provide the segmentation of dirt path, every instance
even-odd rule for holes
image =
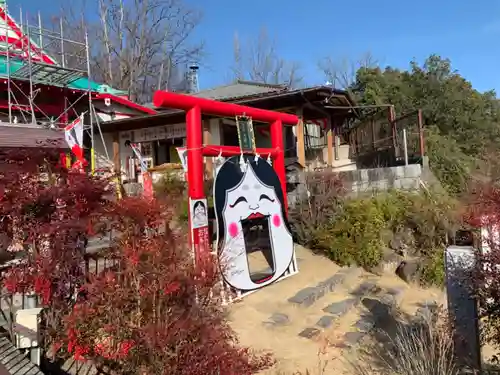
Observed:
[[[265,374],[276,374],[277,370],[292,374],[296,371],[309,369],[313,375],[320,375],[319,368],[325,366],[324,374],[345,374],[350,373],[346,358],[356,352],[354,348],[369,336],[366,332],[373,328],[374,322],[380,319],[381,310],[385,304],[399,305],[402,311],[413,315],[419,308],[432,302],[443,303],[443,293],[434,289],[424,289],[414,286],[409,286],[393,275],[375,276],[359,269],[342,269],[325,258],[313,254],[303,247],[297,246],[296,251],[299,264],[299,273],[250,295],[230,307],[232,325],[239,335],[242,344],[250,346],[257,350],[272,351],[277,361],[276,367]]]

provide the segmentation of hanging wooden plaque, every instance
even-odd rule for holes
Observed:
[[[256,151],[255,137],[253,129],[253,123],[251,118],[246,116],[236,116],[236,123],[238,134],[239,144],[241,149],[243,153],[255,153]]]

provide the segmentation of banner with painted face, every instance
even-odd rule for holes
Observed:
[[[292,269],[296,270],[293,240],[285,212],[283,193],[279,179],[273,168],[266,160],[252,156],[244,157],[245,162],[242,167],[239,155],[228,159],[221,166],[214,183],[214,206],[217,222],[217,234],[218,254],[224,279],[232,287],[241,291],[251,291],[273,283]],[[251,267],[256,252],[262,253],[261,264],[267,263],[262,270],[254,271]]]

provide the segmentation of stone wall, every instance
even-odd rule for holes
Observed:
[[[411,164],[407,166],[402,166],[368,169],[362,169],[337,172],[344,183],[347,190],[352,192],[353,195],[367,193],[371,193],[375,191],[386,191],[391,189],[395,189],[408,191],[419,190],[428,182],[428,175],[434,176],[427,166],[422,167],[420,164]],[[315,173],[296,170],[287,174],[287,191],[289,207],[295,205],[301,197],[307,197],[306,178],[306,173]],[[429,180],[431,185],[435,184]]]
[[[363,169],[339,172],[339,175],[344,182],[347,189],[355,193],[362,193],[376,191],[384,191],[392,189],[396,189],[409,191],[420,189],[422,177],[422,166],[419,164],[410,164],[412,165],[381,168],[367,169]]]

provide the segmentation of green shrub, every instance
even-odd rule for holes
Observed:
[[[186,182],[179,178],[179,174],[171,171],[165,171],[158,180],[154,184],[154,188],[155,194],[162,196],[167,195],[183,195],[187,187]]]
[[[161,196],[169,195],[182,197],[182,199],[176,201],[178,204],[176,208],[177,212],[177,217],[180,222],[187,222],[189,217],[189,207],[187,195],[187,183],[179,178],[178,173],[173,173],[170,171],[166,171],[158,181],[154,185],[154,190],[156,195]],[[207,199],[208,206],[213,208],[213,180],[204,180],[204,189]]]
[[[424,265],[423,280],[426,284],[434,284],[441,285],[444,278],[444,268],[442,256],[446,241],[447,234],[456,229],[459,221],[455,202],[446,196],[427,192],[412,192],[390,191],[373,196],[355,199],[344,197],[336,200],[334,205],[329,206],[337,209],[327,220],[315,220],[321,224],[314,230],[309,230],[308,244],[315,250],[325,253],[332,260],[342,265],[348,265],[355,264],[369,269],[376,266],[381,262],[385,249],[390,247],[390,242],[394,235],[404,231],[411,233],[411,241],[406,244],[410,251],[410,256],[422,256]]]
[[[424,255],[432,255],[435,249],[439,247],[443,250],[446,243],[447,234],[457,229],[460,221],[457,206],[455,201],[445,196],[435,195],[430,195],[422,193],[414,199],[405,216],[405,225],[413,230],[416,241],[416,245],[420,253]]]
[[[474,159],[463,152],[460,146],[454,138],[448,135],[441,134],[437,127],[426,127],[425,135],[426,149],[426,153],[429,158],[429,164],[437,178],[446,190],[451,194],[459,194],[465,191],[470,180],[471,169],[474,163]]]
[[[377,205],[375,200],[370,198],[347,201],[340,216],[331,222],[330,228],[324,231],[318,243],[332,260],[342,265],[347,265],[356,264],[368,268],[374,267],[380,263],[384,244],[382,240],[382,232],[386,225],[383,213]]]
[[[433,252],[429,252],[425,261],[422,268],[421,276],[421,280],[422,284],[430,286],[430,285],[443,286],[445,282],[445,273],[444,252],[444,248],[436,248]]]

